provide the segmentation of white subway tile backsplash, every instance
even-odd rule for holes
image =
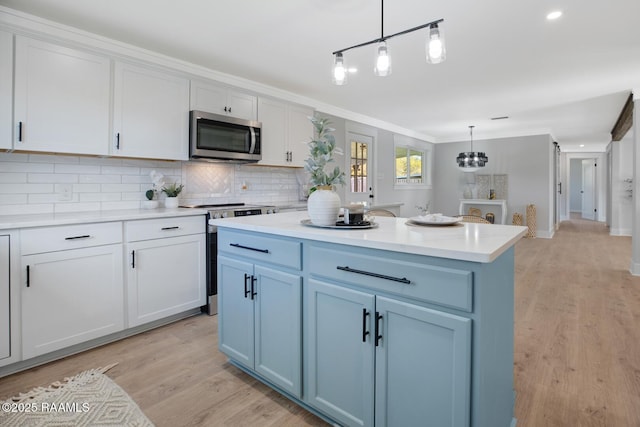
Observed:
[[[74,174],[47,174],[33,173],[29,173],[27,177],[27,182],[30,183],[78,183],[78,176]]]
[[[27,174],[25,173],[0,173],[0,184],[9,183],[26,183],[27,181]]]
[[[241,165],[135,159],[109,158],[64,155],[13,153],[0,153],[0,215],[83,211],[125,209],[139,209],[141,200],[146,200],[145,193],[151,186],[150,172],[154,170],[164,175],[165,184],[176,182],[186,184],[180,196],[182,204],[214,204],[243,202],[249,204],[289,204],[298,202],[299,184],[296,176],[300,171],[292,168],[256,167]],[[66,186],[71,186],[70,200],[62,200],[64,193]],[[161,199],[165,196],[161,193],[157,196]]]

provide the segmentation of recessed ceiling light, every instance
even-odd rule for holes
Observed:
[[[586,145],[583,144],[580,144],[579,147],[582,148]]]
[[[553,11],[549,13],[546,17],[547,20],[555,20],[561,17],[563,13],[562,12],[562,11],[557,10],[559,11]]]

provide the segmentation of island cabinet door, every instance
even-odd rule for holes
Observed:
[[[470,409],[470,366],[471,320],[461,317],[384,297],[376,297],[376,313],[380,338],[376,350],[376,382],[375,427],[412,426],[469,427]]]
[[[305,323],[306,377],[306,401],[343,425],[352,426],[373,426],[374,372],[373,320],[374,295],[321,282],[311,279],[308,288]]]
[[[232,259],[222,256],[218,256],[218,307],[219,349],[229,357],[251,369],[254,369],[254,304],[251,298],[250,279],[253,273],[253,264]]]
[[[301,312],[301,286],[302,280],[300,276],[257,265],[255,266],[254,305],[255,319],[254,323],[255,335],[255,370],[271,382],[296,397],[301,397],[302,387],[302,359]]]

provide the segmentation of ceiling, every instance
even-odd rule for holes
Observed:
[[[345,52],[346,65],[359,68],[344,87],[331,84],[332,51],[380,37],[381,2],[370,0],[179,0],[0,0],[0,5],[16,9],[289,92],[412,131],[435,143],[468,140],[468,125],[475,125],[474,139],[550,133],[565,152],[605,151],[613,126],[632,88],[640,89],[640,1],[634,0],[438,0],[388,0],[384,7],[384,34],[388,35],[441,18],[447,45],[447,61],[437,65],[426,64],[424,42],[427,29],[394,38],[388,42],[394,72],[387,78],[373,76],[374,45]],[[565,12],[557,21],[547,21],[545,15],[556,8]],[[505,120],[490,120],[490,117],[510,116]]]

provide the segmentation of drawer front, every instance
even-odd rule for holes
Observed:
[[[21,253],[24,255],[97,246],[120,243],[122,242],[122,222],[109,222],[107,223],[101,223],[83,224],[63,226],[21,229]]]
[[[199,216],[179,217],[171,217],[155,219],[151,219],[128,221],[125,222],[125,239],[130,242],[155,239],[202,233],[206,233],[206,222],[205,215],[197,215]]]
[[[450,307],[468,312],[472,312],[473,273],[469,271],[391,259],[380,256],[359,255],[341,250],[331,249],[312,246],[310,250],[310,271],[312,275],[329,278],[338,281],[403,296],[408,298]]]
[[[229,231],[219,228],[218,231],[218,252],[224,252],[238,256],[244,259],[249,259],[266,262],[273,264],[300,270],[302,266],[301,246],[300,242],[286,240],[266,235],[252,234],[246,234],[233,231]]]

